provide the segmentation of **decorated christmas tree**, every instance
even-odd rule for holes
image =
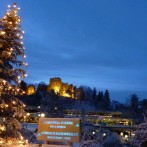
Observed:
[[[21,136],[19,133],[19,128],[20,130],[21,126],[18,120],[24,115],[24,108],[25,106],[18,98],[19,95],[25,93],[20,89],[20,85],[21,79],[27,77],[25,69],[27,65],[28,64],[24,62],[25,57],[26,57],[24,53],[23,41],[24,31],[22,31],[20,24],[21,20],[18,14],[19,9],[14,2],[13,6],[8,5],[8,9],[6,13],[3,18],[0,19],[0,137],[9,140],[8,138],[20,138]]]

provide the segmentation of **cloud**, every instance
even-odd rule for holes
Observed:
[[[147,38],[147,20],[144,19],[147,12],[146,5],[147,7],[147,2],[140,3],[140,2],[129,1],[126,6],[126,1],[119,2],[99,1],[94,0],[93,2],[81,0],[82,1],[51,1],[45,0],[40,3],[40,1],[36,0],[35,3],[30,1],[25,2],[21,1],[19,3],[22,9],[20,13],[22,20],[22,26],[26,32],[24,41],[26,48],[27,62],[30,64],[27,70],[28,74],[27,81],[32,83],[42,81],[48,82],[50,78],[57,76],[61,77],[66,82],[72,83],[75,85],[85,85],[104,89],[107,88],[113,91],[144,91],[146,88],[147,76],[147,60],[146,56],[147,52],[147,43],[145,38]],[[4,5],[4,1],[0,4]]]

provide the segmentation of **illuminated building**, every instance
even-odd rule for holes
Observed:
[[[51,78],[50,80],[50,84],[48,85],[47,90],[48,92],[52,90],[54,90],[55,93],[61,96],[72,98],[74,98],[74,86],[71,84],[61,82],[63,81],[59,78],[54,77],[56,78]]]
[[[27,88],[27,95],[31,95],[35,93],[35,86],[33,85],[28,85]]]

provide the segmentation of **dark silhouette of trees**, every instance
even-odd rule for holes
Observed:
[[[20,84],[20,86],[23,91],[27,91],[27,83],[22,80]]]
[[[97,96],[97,92],[95,87],[92,92],[92,101],[95,103]]]
[[[83,87],[80,87],[79,90],[79,99],[80,101],[84,101],[85,99],[85,92]]]
[[[92,101],[92,89],[91,88],[87,86],[83,86],[83,88],[85,95],[85,100],[88,101]]]
[[[110,108],[110,96],[108,90],[106,90],[104,94],[104,99],[103,100],[104,104],[104,108],[105,110],[109,110]]]
[[[131,97],[130,102],[130,106],[133,111],[138,111],[139,101],[139,99],[137,95],[136,94],[132,94]]]
[[[96,99],[95,104],[98,110],[109,110],[110,108],[110,98],[108,90],[107,89],[103,95],[103,92],[101,91],[99,91]]]
[[[119,106],[120,108],[121,103],[115,100],[112,100],[111,105],[111,110],[115,111],[119,111]]]
[[[42,82],[38,84],[37,91],[47,91],[47,87],[46,83]]]
[[[103,98],[104,96],[102,91],[99,91],[97,96],[96,101],[95,103],[98,110],[102,110],[103,108]]]
[[[140,104],[140,108],[142,112],[143,112],[147,111],[147,99],[144,99],[139,102]]]

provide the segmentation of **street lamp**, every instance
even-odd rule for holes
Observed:
[[[103,133],[103,137],[107,136],[106,135],[106,133]]]
[[[41,117],[45,117],[45,114],[43,113],[40,114]]]
[[[95,132],[93,130],[92,134],[95,135]]]
[[[120,134],[121,138],[123,136],[123,132],[121,132]]]
[[[128,139],[128,135],[125,135],[125,139]]]
[[[28,116],[30,116],[30,113],[25,114]]]

